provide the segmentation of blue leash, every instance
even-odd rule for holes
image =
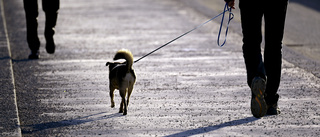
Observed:
[[[234,14],[231,12],[232,8],[228,6],[227,2],[224,8],[223,16],[222,16],[220,28],[219,30],[217,42],[218,46],[222,47],[223,46],[225,45],[228,32],[229,25],[231,20],[234,18]],[[224,19],[225,14],[224,14],[227,10],[229,13],[229,17],[226,30],[225,34],[225,38],[224,42],[220,45],[220,38],[221,30],[223,25]]]
[[[182,37],[199,28],[211,21],[220,16],[223,15],[218,36],[218,44],[221,48],[226,42],[227,34],[230,21],[233,19],[234,15],[231,11],[231,9],[227,4],[227,2],[224,8],[224,11],[216,16],[203,23],[188,31],[172,40],[161,46],[147,54],[134,61],[134,63],[135,63],[148,56],[160,49],[168,45],[178,39]],[[226,31],[225,38],[225,39],[222,45],[219,44],[220,35],[223,23],[225,12],[229,12],[229,19]]]

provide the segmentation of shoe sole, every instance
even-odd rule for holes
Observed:
[[[251,90],[254,95],[251,100],[251,111],[254,117],[258,118],[262,117],[266,114],[267,110],[267,105],[264,99],[264,94],[266,86],[266,85],[265,81],[261,78],[255,78],[253,81]]]

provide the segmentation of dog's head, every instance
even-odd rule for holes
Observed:
[[[107,61],[106,66],[110,66],[109,67],[110,72],[117,64],[118,63],[112,62],[108,62]]]
[[[124,64],[127,62],[108,62],[107,61],[106,66],[109,66],[109,71],[110,71],[116,67],[118,65]]]

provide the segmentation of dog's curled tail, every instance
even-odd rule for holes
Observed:
[[[129,50],[125,49],[122,49],[118,51],[117,52],[115,55],[114,60],[123,59],[127,60],[126,61],[126,65],[128,69],[129,72],[132,68],[133,62],[133,56],[131,52]]]

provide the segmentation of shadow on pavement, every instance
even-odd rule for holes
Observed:
[[[31,134],[40,131],[48,129],[52,129],[57,128],[71,126],[75,125],[79,125],[85,123],[101,120],[106,119],[118,117],[124,116],[120,113],[118,113],[107,115],[96,117],[94,116],[100,115],[107,112],[102,112],[100,113],[94,114],[78,118],[69,120],[65,120],[54,122],[50,122],[37,124],[29,125],[22,126],[22,134]],[[89,118],[92,117],[94,118]]]
[[[12,62],[25,62],[34,61],[38,61],[36,59],[30,60],[32,59],[12,59]]]
[[[12,62],[25,62],[32,61],[36,61],[36,59],[32,60],[33,59],[24,58],[26,59],[13,59],[13,58],[9,56],[4,56],[6,57],[0,57],[0,60],[5,60],[9,59],[10,60],[11,58]]]
[[[319,12],[320,12],[320,8],[319,5],[320,5],[320,1],[318,0],[290,0],[289,2],[299,3],[300,4],[306,6],[315,10]]]
[[[210,126],[197,128],[197,129],[188,130],[183,132],[178,133],[166,136],[166,137],[170,137],[185,136],[191,136],[199,134],[201,134],[209,132],[220,129],[225,127],[241,125],[242,124],[249,123],[260,119],[253,117],[249,117],[247,118],[236,120],[231,121],[227,122],[217,125]]]
[[[12,59],[8,56],[4,56],[6,57],[0,57],[0,60],[3,60]]]

